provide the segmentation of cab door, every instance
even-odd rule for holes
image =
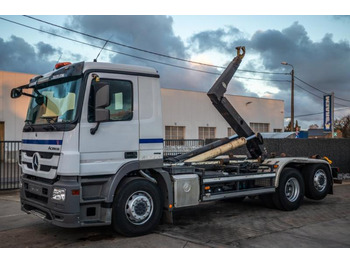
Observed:
[[[137,76],[103,73],[91,73],[88,78],[81,119],[80,130],[80,172],[85,175],[108,174],[115,174],[120,167],[124,164],[131,161],[138,160],[139,154],[139,127],[138,104],[138,81]],[[109,85],[109,94],[110,102],[106,109],[108,109],[110,114],[109,120],[105,122],[101,122],[95,134],[91,134],[91,129],[95,128],[97,123],[94,120],[94,103],[93,86],[95,81],[99,81]]]

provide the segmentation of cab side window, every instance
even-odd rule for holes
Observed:
[[[110,121],[125,121],[132,120],[133,116],[133,89],[132,82],[125,80],[120,80],[102,79],[99,81],[107,82],[110,87],[109,92],[110,100],[110,104],[107,108],[110,112]],[[94,122],[94,110],[89,110],[89,122]],[[94,107],[93,103],[93,99],[90,94],[90,98],[89,109]]]

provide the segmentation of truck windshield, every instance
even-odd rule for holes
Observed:
[[[73,80],[52,84],[47,84],[43,87],[35,87],[33,93],[34,97],[32,97],[28,110],[27,115],[26,122],[33,124],[61,123],[74,121],[77,110],[77,103],[79,95],[81,80],[81,78]]]

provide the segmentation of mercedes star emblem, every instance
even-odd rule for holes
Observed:
[[[39,168],[39,157],[40,157],[39,153],[35,153],[33,156],[32,165],[33,163],[33,168],[36,172]]]

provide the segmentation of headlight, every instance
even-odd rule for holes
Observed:
[[[53,189],[52,198],[54,200],[61,201],[65,201],[66,195],[66,189],[60,188],[55,188]]]

